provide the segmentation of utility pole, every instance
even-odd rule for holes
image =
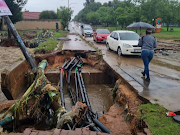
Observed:
[[[69,0],[68,1],[68,10],[69,8]]]

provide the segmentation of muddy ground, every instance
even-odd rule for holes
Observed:
[[[2,71],[14,64],[25,59],[24,56],[21,51],[20,48],[16,47],[1,47],[0,45],[0,75]],[[1,90],[1,86],[0,89],[0,102],[6,100],[6,98],[2,92]],[[30,52],[28,53],[32,53],[32,49],[28,49],[30,48],[26,49]],[[2,81],[1,80],[1,75],[0,78],[0,85]]]

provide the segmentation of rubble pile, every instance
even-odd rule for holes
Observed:
[[[33,48],[38,47],[39,44],[45,42],[48,38],[53,37],[53,32],[49,32],[48,30],[42,29],[44,30],[40,31],[40,33],[35,32],[37,31],[25,32],[21,32],[20,34],[24,43],[26,47]],[[7,35],[7,33],[2,34],[4,33],[0,33],[1,40],[0,45],[4,47],[8,47],[13,46],[18,47],[18,46],[15,39],[13,38],[7,38],[8,33]]]

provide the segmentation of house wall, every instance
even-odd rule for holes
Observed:
[[[42,28],[47,29],[56,29],[56,23],[58,23],[59,29],[62,30],[63,28],[61,24],[60,25],[60,20],[58,19],[54,20],[56,19],[37,20],[29,19],[27,20],[23,20],[19,22],[18,22],[15,24],[14,25],[16,29],[21,29],[25,30],[30,29],[44,29]]]

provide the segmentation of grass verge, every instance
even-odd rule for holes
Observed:
[[[97,55],[101,55],[102,57],[102,53],[99,49],[94,46],[94,44],[90,43],[90,42],[85,40],[81,35],[80,38],[88,44],[88,45],[96,50]]]
[[[50,38],[44,42],[34,49],[35,54],[36,53],[42,51],[40,50],[48,51],[52,51],[56,48],[58,41],[56,39]]]
[[[21,56],[20,58],[15,61],[16,62],[24,60],[23,59]]]
[[[167,27],[163,26],[162,25],[161,33],[153,33],[152,36],[153,36],[160,40],[176,40],[180,39],[180,27],[169,27],[169,31],[167,31]],[[122,28],[118,26],[116,27],[117,26],[112,26],[106,27],[102,25],[98,25],[93,27],[95,29],[107,29],[111,31],[111,32],[117,30],[126,30],[137,32],[139,35],[140,33],[144,35],[145,34],[145,30],[143,29],[142,28],[141,33],[139,29],[137,29],[137,31],[133,29],[127,29],[123,28],[123,29]],[[170,31],[170,29],[173,29],[173,31]]]
[[[154,135],[180,135],[180,124],[176,123],[172,118],[173,117],[167,117],[166,112],[170,112],[168,110],[157,104],[144,104],[139,107],[139,112],[138,117],[148,123],[148,127],[152,133]]]
[[[34,53],[43,52],[53,51],[57,46],[58,42],[57,39],[50,38],[48,39],[44,42],[40,44],[39,45],[39,46],[34,49]],[[62,37],[66,37],[69,32],[70,31],[65,31],[59,30],[58,32],[52,31],[54,30],[49,30],[49,32],[53,32],[53,37],[58,38]],[[63,46],[63,43],[65,42],[61,42],[60,45],[61,46],[57,49],[61,50]]]
[[[66,31],[60,30],[59,31],[54,33],[54,37],[60,38],[61,37],[66,37],[69,32],[70,31]]]

